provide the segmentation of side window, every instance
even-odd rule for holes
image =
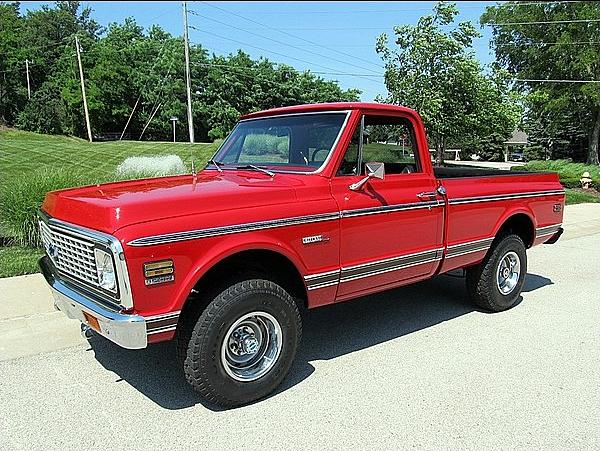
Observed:
[[[385,162],[385,173],[390,174],[397,174],[419,172],[421,167],[418,160],[418,151],[413,128],[411,122],[405,118],[378,116],[364,116],[364,125],[361,163],[374,162]]]
[[[337,173],[337,175],[358,175],[358,164],[359,146],[361,126],[359,122],[356,128],[345,154],[343,160]]]

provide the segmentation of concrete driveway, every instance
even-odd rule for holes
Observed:
[[[291,374],[275,395],[253,405],[231,410],[220,410],[205,404],[189,389],[175,363],[173,344],[160,344],[141,351],[126,351],[100,338],[62,350],[37,354],[0,362],[0,448],[245,448],[485,448],[600,448],[600,299],[600,222],[581,212],[579,224],[571,226],[556,245],[537,247],[529,252],[529,272],[520,305],[499,315],[479,312],[468,302],[463,279],[447,276],[357,301],[314,310],[306,317],[304,340]],[[38,336],[29,343],[35,349],[43,338]],[[574,218],[584,208],[568,210]],[[6,335],[0,334],[0,344],[7,345]]]

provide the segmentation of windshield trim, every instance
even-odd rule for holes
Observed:
[[[329,163],[345,129],[346,129],[352,110],[326,110],[328,111],[301,112],[297,113],[275,114],[271,115],[245,119],[240,120],[232,130],[228,136],[223,142],[209,160],[214,160],[217,154],[219,153],[226,142],[228,137],[236,130],[240,123],[265,119],[292,116],[323,114],[345,114],[345,118],[335,139],[330,149],[326,158],[321,165],[315,171],[299,171],[279,169],[269,166],[268,169],[273,172],[278,173],[298,174],[302,175],[317,174],[322,172]],[[224,170],[242,170],[226,165],[220,168]],[[209,162],[205,168],[206,169],[213,165]]]

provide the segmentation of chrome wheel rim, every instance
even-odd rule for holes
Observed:
[[[511,251],[504,255],[500,261],[497,270],[497,286],[501,294],[506,295],[510,294],[515,288],[519,280],[520,274],[520,260],[518,255],[515,252]]]
[[[271,315],[265,312],[258,311],[245,314],[234,322],[225,335],[221,348],[221,362],[228,375],[238,381],[249,382],[259,379],[271,370],[275,364],[281,352],[283,340],[281,327],[278,321]]]

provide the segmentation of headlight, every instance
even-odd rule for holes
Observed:
[[[95,248],[94,253],[99,286],[104,289],[113,292],[117,291],[116,277],[114,264],[113,262],[112,255],[100,249]]]

